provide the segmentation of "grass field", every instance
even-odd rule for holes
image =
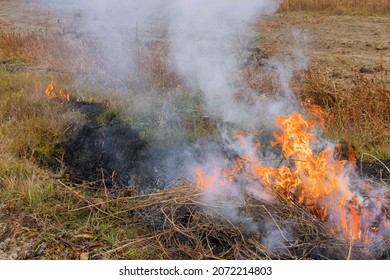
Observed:
[[[216,139],[218,122],[208,114],[198,93],[185,87],[169,65],[166,43],[146,46],[137,41],[131,43],[130,51],[136,54],[139,76],[114,77],[108,72],[99,73],[111,83],[89,85],[81,84],[79,79],[101,71],[101,56],[92,39],[86,36],[81,40],[69,41],[67,35],[49,30],[45,33],[33,32],[25,33],[0,29],[0,221],[4,226],[0,233],[5,245],[0,247],[0,259],[17,258],[62,259],[166,259],[185,256],[189,258],[284,258],[284,252],[273,253],[237,227],[222,225],[209,213],[200,209],[202,204],[195,190],[183,184],[176,190],[147,195],[138,194],[128,197],[122,188],[95,188],[90,181],[71,186],[63,165],[65,148],[72,135],[82,126],[90,121],[87,116],[62,99],[50,99],[45,96],[45,88],[51,82],[59,89],[70,94],[72,102],[78,100],[91,104],[103,104],[103,110],[96,118],[98,125],[119,122],[130,124],[139,130],[140,137],[159,148],[171,147],[183,139],[192,142],[202,139]],[[356,149],[358,159],[364,162],[379,162],[389,169],[390,155],[390,94],[388,68],[378,65],[374,73],[367,74],[340,58],[344,72],[349,73],[348,79],[334,77],[329,67],[311,68],[295,73],[291,86],[299,100],[310,98],[332,116],[326,125],[325,137],[335,142],[344,142]],[[344,14],[386,14],[390,12],[390,1],[319,1],[284,0],[280,12],[305,11]],[[299,222],[296,231],[300,241],[314,244],[320,240],[323,251],[334,241],[323,224],[316,222],[302,209],[283,204],[279,209],[269,205],[255,206],[248,202],[242,210],[264,217],[269,216],[269,211],[275,211],[282,217],[291,215]],[[157,230],[140,218],[139,209],[150,209],[162,212],[170,228]],[[274,85],[272,78],[259,81],[255,79],[262,70],[255,67],[247,69],[248,83],[253,91],[273,90]],[[334,255],[340,258],[350,258],[361,253],[359,247],[351,253],[348,240],[341,240],[339,249],[332,248]],[[208,242],[215,242],[234,249],[218,255]],[[297,247],[301,258],[313,258],[304,248]],[[179,219],[191,216],[191,225],[187,227]],[[228,239],[222,232],[221,228],[234,237]],[[170,246],[177,248],[174,253],[170,252]],[[268,49],[270,55],[278,50]],[[376,178],[383,184],[388,184],[380,178]],[[131,185],[135,190],[140,186]]]
[[[371,1],[347,0],[340,1],[328,0],[283,0],[281,4],[280,11],[284,12],[293,11],[303,11],[322,12],[340,14],[388,14],[390,11],[390,4],[387,0]]]

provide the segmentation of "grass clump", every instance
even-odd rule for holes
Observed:
[[[124,109],[113,103],[105,103],[103,109],[103,111],[98,115],[96,120],[98,124],[103,125],[103,124],[118,123],[122,123],[127,121],[127,117]]]

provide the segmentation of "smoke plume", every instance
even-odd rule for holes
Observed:
[[[291,56],[279,58],[271,58],[266,61],[266,66],[278,86],[279,99],[265,99],[255,98],[262,94],[250,90],[241,75],[240,49],[246,46],[251,41],[251,26],[263,16],[272,14],[278,9],[279,0],[221,0],[200,1],[196,0],[137,0],[129,1],[119,0],[79,1],[39,0],[59,13],[80,13],[79,23],[75,28],[95,39],[101,70],[89,77],[90,82],[126,81],[131,83],[136,77],[141,83],[148,81],[143,75],[135,53],[131,51],[133,42],[142,39],[146,42],[153,42],[160,31],[167,34],[167,41],[169,66],[178,78],[181,84],[192,92],[201,92],[206,111],[218,121],[221,138],[222,148],[215,150],[213,144],[206,144],[201,147],[203,151],[201,157],[197,156],[194,147],[188,148],[184,145],[179,148],[184,151],[179,154],[169,151],[166,163],[167,174],[176,172],[176,176],[188,176],[197,179],[194,170],[202,166],[206,176],[213,176],[213,170],[223,170],[229,163],[225,153],[235,154],[242,159],[256,149],[253,135],[243,135],[239,138],[232,140],[232,136],[240,130],[253,131],[260,127],[274,128],[274,118],[279,115],[287,115],[300,108],[291,88],[291,81],[295,71],[305,69],[308,62],[304,52],[307,41],[305,34],[298,30],[293,30],[292,35],[295,44],[291,45]],[[237,176],[235,181],[215,181],[215,185],[224,187],[222,195],[218,190],[212,188],[204,193],[205,204],[212,205],[222,198],[240,200],[248,194],[258,200],[275,203],[276,195],[265,189],[261,189],[255,180]],[[284,243],[289,237],[289,227],[275,229],[273,220],[264,221],[265,225],[260,226],[253,217],[241,216],[236,203],[232,203],[230,207],[221,208],[223,215],[243,225],[250,231],[256,231],[260,228],[268,228],[267,232],[264,236],[264,241],[270,249]],[[240,96],[252,97],[250,102],[240,99]],[[326,141],[321,141],[317,145],[329,146]],[[271,158],[277,156],[271,151],[266,156]],[[176,114],[172,113],[170,118],[177,118]],[[153,165],[147,170],[157,170]]]

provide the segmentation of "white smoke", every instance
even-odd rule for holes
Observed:
[[[112,79],[131,82],[134,77],[142,80],[142,74],[134,54],[131,50],[131,41],[138,36],[144,38],[156,36],[152,32],[167,31],[169,46],[169,56],[172,66],[187,88],[203,93],[205,103],[210,114],[217,117],[226,123],[230,123],[245,129],[254,129],[261,124],[270,124],[275,116],[286,110],[287,101],[278,102],[263,100],[250,105],[237,101],[236,94],[240,92],[248,96],[253,94],[239,77],[240,65],[237,51],[251,39],[248,35],[249,26],[262,16],[274,13],[278,9],[279,0],[227,0],[223,1],[217,0],[202,1],[192,0],[134,0],[130,1],[120,0],[75,1],[45,0],[37,0],[57,12],[59,20],[63,14],[67,14],[68,19],[64,19],[65,29],[91,35],[95,40],[97,50],[96,54],[100,62],[102,72],[92,74],[89,78],[96,82],[108,82]],[[278,61],[270,61],[270,65],[277,65],[283,92],[289,93],[287,84],[296,61],[287,65]],[[80,18],[71,19],[69,24],[69,16],[78,13]],[[78,20],[77,24],[71,22]]]
[[[279,0],[209,0],[205,1],[197,0],[138,0],[128,1],[120,0],[76,1],[38,0],[57,10],[59,15],[63,11],[77,11],[81,13],[82,19],[81,32],[89,33],[96,38],[104,70],[103,80],[107,74],[115,76],[137,75],[138,70],[136,61],[129,49],[129,37],[144,36],[150,28],[159,28],[166,29],[168,36],[169,57],[171,65],[187,88],[202,93],[206,107],[210,114],[223,122],[222,127],[228,127],[231,123],[235,128],[253,130],[260,126],[272,127],[275,116],[292,111],[297,105],[290,84],[294,71],[304,69],[308,63],[303,50],[305,43],[295,45],[290,59],[269,59],[268,64],[279,85],[281,94],[284,98],[277,101],[256,99],[250,104],[237,101],[237,94],[244,92],[244,96],[253,94],[240,78],[240,62],[237,50],[251,39],[248,34],[251,24],[262,16],[274,13],[278,8]],[[269,192],[260,189],[248,182],[245,187],[245,192],[261,200],[274,201],[275,197]],[[208,169],[223,168],[226,164],[226,158],[221,154],[205,160],[200,164]],[[243,222],[234,206],[223,209],[224,214],[234,220],[240,220],[249,228],[256,229],[257,225],[247,216]],[[224,137],[226,146],[240,156],[246,155],[253,145],[248,138],[248,145],[246,149],[234,142],[229,142],[228,137]],[[242,195],[235,183],[227,183],[225,194],[230,197],[235,196],[238,201]],[[270,248],[283,242],[282,237],[273,232],[267,240]],[[221,198],[219,193],[211,192],[205,195],[205,201],[211,205]],[[305,37],[297,31],[292,34],[299,40]],[[188,168],[193,172],[196,162],[188,162]]]
[[[204,93],[205,102],[209,111],[214,115],[220,116],[223,121],[248,127],[248,122],[253,123],[257,106],[249,107],[236,101],[235,95],[242,86],[242,81],[237,80],[239,69],[239,64],[236,49],[238,42],[238,38],[242,38],[248,30],[249,26],[258,16],[275,12],[279,1],[253,0],[242,1],[232,0],[223,1],[215,0],[207,1],[206,5],[204,1],[188,0],[183,1],[173,1],[169,22],[170,54],[174,65],[187,86]]]

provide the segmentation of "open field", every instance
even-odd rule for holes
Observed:
[[[253,190],[247,190],[252,174],[242,166],[256,164],[244,157],[238,159],[240,175],[249,175],[226,199],[208,201],[204,194],[209,180],[201,181],[200,171],[189,173],[185,165],[189,159],[199,162],[220,149],[228,161],[238,156],[222,144],[225,124],[220,113],[210,110],[200,90],[187,85],[169,61],[171,42],[159,18],[145,25],[137,23],[119,34],[126,38],[125,50],[119,47],[107,50],[85,23],[89,15],[80,10],[64,9],[62,14],[51,7],[43,7],[32,1],[0,1],[0,259],[390,259],[390,237],[388,229],[379,222],[389,223],[390,152],[390,4],[386,1],[283,1],[278,13],[263,17],[248,29],[250,40],[243,45],[241,41],[234,45],[240,65],[238,74],[251,94],[248,98],[239,89],[235,96],[236,100],[250,103],[278,99],[282,95],[275,69],[279,67],[292,70],[286,87],[301,104],[309,99],[325,111],[324,141],[341,144],[337,164],[346,164],[345,148],[352,147],[356,151],[357,167],[350,177],[353,184],[364,187],[363,202],[356,207],[354,197],[347,202],[348,215],[358,208],[360,212],[370,199],[380,201],[379,213],[375,213],[376,223],[368,226],[369,232],[356,233],[353,227],[346,233],[321,218],[321,208],[311,208],[311,202],[299,200],[297,190],[287,194],[277,186],[263,184],[264,191],[273,199],[257,200]],[[265,124],[258,129],[265,135],[255,139],[259,143],[270,142],[273,134]],[[116,52],[132,56],[130,71],[126,66],[126,55],[113,60],[110,55]],[[245,132],[240,132],[232,138],[244,141]],[[370,243],[359,235],[374,237]],[[277,166],[288,161],[286,155]],[[277,157],[281,154],[273,150],[271,154]],[[347,166],[354,164],[350,157]]]
[[[343,1],[327,0],[283,0],[280,9],[282,11],[307,11],[320,12],[342,14],[351,14],[355,13],[360,14],[385,14],[390,12],[390,4],[387,0],[373,1],[344,0]]]

